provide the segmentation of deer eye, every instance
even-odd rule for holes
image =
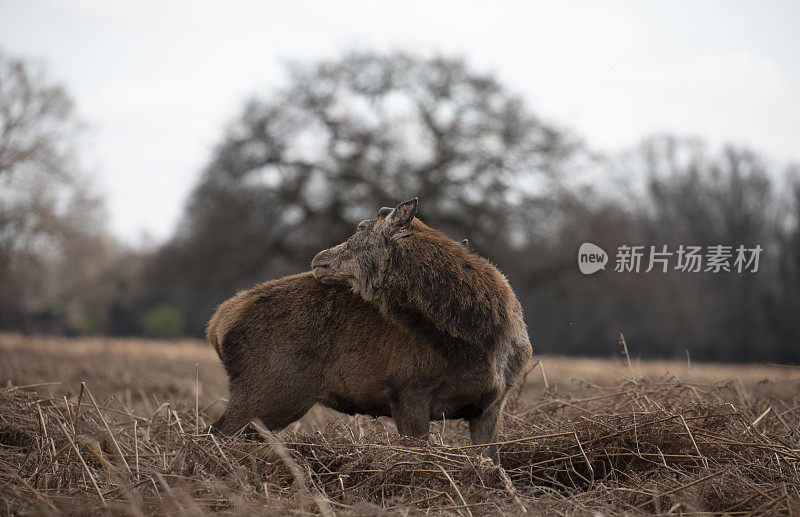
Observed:
[[[359,231],[361,231],[365,229],[366,228],[366,224],[362,222],[358,225],[356,230]]]

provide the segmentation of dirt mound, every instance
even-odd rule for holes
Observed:
[[[250,435],[218,439],[204,432],[205,418],[193,409],[163,405],[150,416],[133,415],[114,399],[101,406],[84,387],[74,399],[43,398],[16,388],[0,389],[0,507],[4,513],[103,512],[141,514],[196,514],[210,512],[401,514],[444,513],[471,515],[506,513],[668,513],[721,512],[730,514],[800,512],[800,407],[797,399],[752,399],[737,388],[680,384],[676,382],[626,382],[615,388],[596,388],[597,396],[575,400],[553,393],[531,404],[512,401],[503,422],[500,469],[479,455],[480,448],[468,444],[463,423],[437,421],[427,442],[387,433],[380,421],[333,420],[323,432],[314,434],[270,433],[254,427]]]

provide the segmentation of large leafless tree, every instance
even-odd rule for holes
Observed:
[[[490,75],[474,71],[459,59],[422,58],[401,54],[354,53],[337,60],[290,67],[288,86],[265,97],[253,98],[230,127],[195,188],[177,236],[162,254],[164,282],[181,276],[184,307],[199,307],[193,324],[201,325],[210,304],[253,282],[306,268],[313,253],[345,238],[358,220],[373,216],[380,207],[419,195],[423,218],[456,238],[468,237],[473,246],[496,257],[528,241],[538,222],[535,216],[547,207],[541,195],[547,184],[558,179],[580,148],[567,134],[537,118],[524,103]]]
[[[61,86],[50,81],[39,66],[0,53],[0,327],[24,328],[32,319],[61,319],[69,312],[82,313],[82,308],[76,307],[76,297],[68,295],[88,286],[80,284],[95,272],[95,257],[102,252],[101,202],[90,191],[87,178],[81,171],[75,151],[76,142],[81,128],[71,99]]]

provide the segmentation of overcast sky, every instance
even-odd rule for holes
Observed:
[[[76,99],[80,116],[91,128],[88,156],[100,190],[106,195],[111,229],[128,242],[137,243],[144,231],[160,240],[172,234],[186,197],[227,123],[237,114],[245,96],[282,85],[284,61],[334,57],[346,50],[365,48],[461,55],[480,70],[494,72],[513,90],[523,95],[532,109],[546,119],[575,132],[597,151],[614,152],[625,148],[651,133],[662,131],[706,137],[713,145],[728,141],[756,148],[777,164],[800,160],[800,1],[504,2],[427,1],[247,2],[66,0],[62,1],[0,0],[0,50],[45,63],[51,79],[62,82]]]

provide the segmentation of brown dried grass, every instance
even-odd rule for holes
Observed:
[[[797,396],[759,398],[735,386],[629,379],[613,387],[593,387],[591,395],[579,398],[550,390],[534,402],[518,398],[510,404],[503,422],[500,469],[478,455],[479,448],[469,445],[463,422],[435,422],[428,440],[417,440],[393,434],[380,420],[332,419],[320,433],[270,432],[254,427],[255,436],[218,439],[204,432],[210,416],[198,406],[164,403],[147,415],[134,413],[115,397],[99,404],[88,387],[81,385],[71,397],[44,396],[16,387],[0,388],[0,511],[7,514],[100,513],[131,514],[202,514],[206,512],[288,514],[510,514],[655,513],[800,514],[800,401]]]

